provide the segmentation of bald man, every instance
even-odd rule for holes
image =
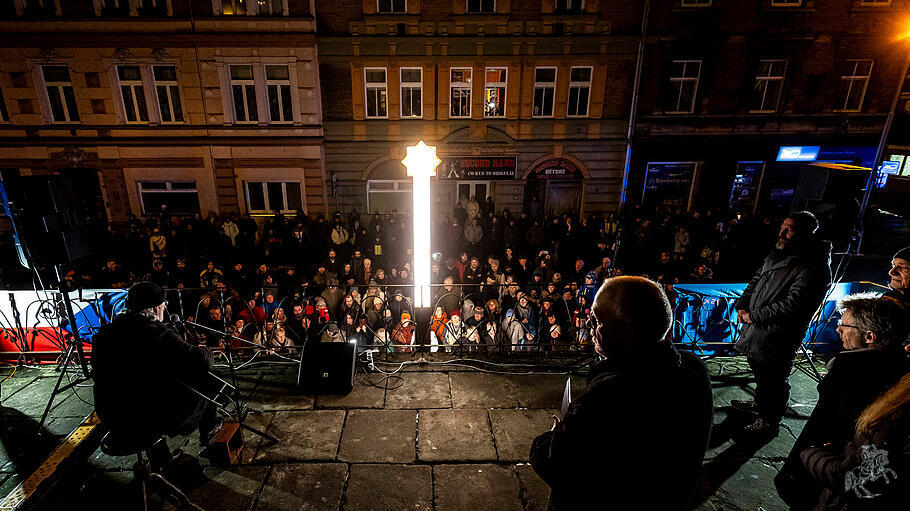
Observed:
[[[534,469],[551,488],[549,510],[633,509],[685,510],[707,445],[713,417],[713,401],[708,373],[700,360],[689,352],[679,352],[664,339],[672,323],[671,307],[664,293],[654,282],[638,277],[615,277],[607,280],[596,294],[589,327],[593,330],[596,351],[606,359],[594,365],[589,373],[587,389],[572,402],[563,420],[554,419],[554,428],[535,439],[530,452],[530,461]]]

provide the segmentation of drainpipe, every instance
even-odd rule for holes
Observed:
[[[625,205],[627,198],[627,189],[630,171],[630,164],[632,148],[632,141],[634,133],[638,107],[640,86],[647,32],[647,26],[650,8],[651,0],[645,0],[643,11],[640,37],[637,58],[635,75],[628,127],[626,141],[626,149],[623,178],[621,191],[620,206],[620,212]]]

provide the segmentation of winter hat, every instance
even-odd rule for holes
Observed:
[[[407,312],[403,312],[400,318],[402,322],[406,320],[411,320],[411,317],[409,313]]]
[[[900,250],[894,255],[893,259],[902,259],[906,261],[910,261],[910,246],[908,246]]]
[[[165,302],[165,291],[158,285],[149,281],[143,281],[134,285],[129,289],[126,301],[126,308],[132,311],[140,311],[144,309],[155,307]]]

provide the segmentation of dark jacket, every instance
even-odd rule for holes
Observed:
[[[103,425],[111,430],[132,432],[138,437],[147,438],[162,434],[189,433],[176,429],[196,410],[201,398],[185,386],[203,387],[212,362],[211,352],[207,349],[187,343],[176,331],[164,324],[135,313],[126,313],[118,316],[109,324],[102,327],[94,338],[92,356],[95,407]]]
[[[910,365],[899,349],[888,350],[884,349],[865,348],[841,352],[831,361],[829,371],[818,385],[819,398],[817,404],[798,437],[781,471],[775,478],[775,484],[782,499],[794,509],[808,509],[814,505],[822,488],[813,483],[803,469],[799,454],[805,449],[813,445],[831,444],[832,448],[840,450],[853,438],[855,424],[862,411],[883,392],[892,386],[910,369]]]
[[[906,483],[910,475],[910,434],[906,423],[903,428],[893,428],[899,432],[889,438],[882,434],[871,436],[866,434],[860,435],[846,445],[842,452],[823,447],[812,447],[801,452],[802,463],[813,479],[824,488],[813,510],[818,511],[867,511],[876,510],[887,511],[907,509],[910,498],[910,484]]]
[[[550,510],[626,509],[629,501],[635,502],[635,508],[668,511],[685,509],[696,480],[707,444],[713,417],[713,403],[709,377],[703,363],[689,352],[677,352],[670,344],[661,343],[634,360],[601,362],[592,369],[587,389],[572,402],[564,418],[553,431],[538,436],[531,447],[530,462],[534,469],[551,488]]]
[[[749,357],[762,362],[786,361],[792,359],[805,334],[812,316],[819,307],[831,282],[830,262],[831,258],[831,245],[829,241],[808,241],[803,247],[790,252],[774,251],[766,257],[761,267],[749,283],[737,303],[736,308],[750,313],[752,323],[742,325],[740,338],[736,345],[737,349]]]

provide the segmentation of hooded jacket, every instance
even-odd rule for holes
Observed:
[[[742,325],[736,348],[744,354],[761,362],[791,360],[806,333],[810,320],[820,305],[831,282],[830,266],[832,245],[829,241],[809,240],[802,246],[789,251],[774,251],[766,257],[759,271],[753,276],[736,305],[736,309],[749,312],[752,323]]]

